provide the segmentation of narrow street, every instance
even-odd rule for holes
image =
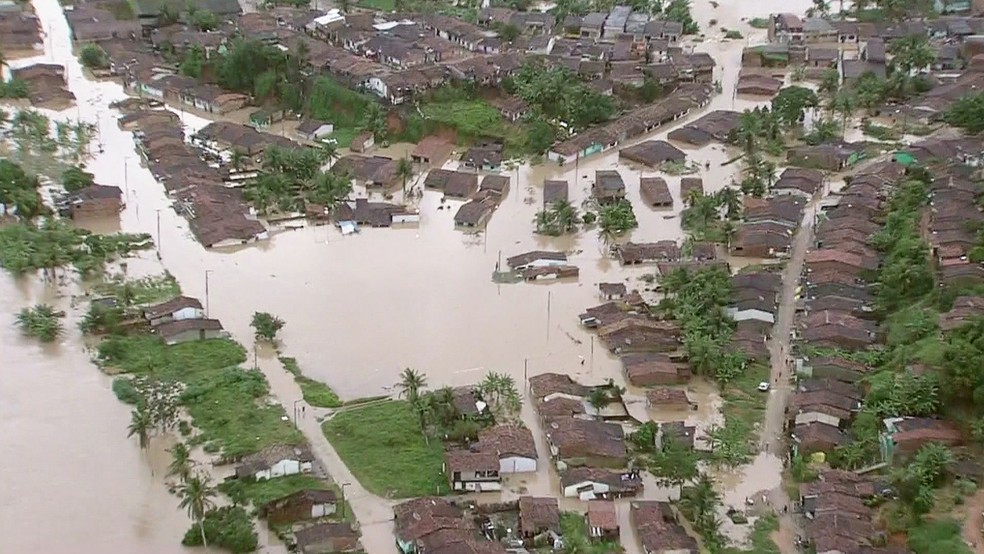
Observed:
[[[816,198],[806,205],[802,221],[794,237],[789,258],[784,269],[777,318],[769,345],[771,365],[771,390],[767,401],[766,412],[761,435],[761,446],[768,452],[781,457],[784,447],[784,431],[785,411],[793,388],[792,377],[793,370],[790,353],[790,337],[796,315],[797,293],[807,254],[813,235],[816,210],[820,199]],[[783,553],[794,553],[798,551],[793,541],[799,532],[791,514],[780,514],[780,531],[772,536]],[[783,507],[790,506],[792,500],[781,485],[770,492],[772,505],[781,513]]]
[[[393,521],[392,502],[373,494],[366,490],[352,474],[322,432],[319,414],[325,414],[327,410],[310,407],[303,400],[302,392],[291,376],[282,366],[276,356],[258,357],[258,368],[263,372],[270,384],[272,394],[284,407],[285,413],[292,414],[295,406],[298,411],[296,425],[309,443],[312,452],[338,486],[344,485],[343,494],[360,526],[363,548],[367,554],[390,554],[393,549]]]

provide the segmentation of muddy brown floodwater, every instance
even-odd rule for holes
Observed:
[[[509,373],[518,381],[545,371],[566,372],[585,382],[623,381],[617,361],[577,325],[577,314],[597,302],[597,282],[625,280],[631,288],[645,285],[638,279],[653,268],[622,268],[608,258],[594,230],[556,239],[532,234],[543,179],[568,179],[575,204],[586,199],[596,169],[619,168],[641,224],[629,237],[637,241],[681,239],[679,177],[665,176],[676,201],[674,210],[652,211],[639,202],[638,179],[653,172],[620,164],[615,151],[572,165],[521,166],[508,172],[513,181],[509,193],[482,234],[465,234],[453,229],[452,217],[460,202],[439,211],[440,195],[426,191],[420,203],[421,224],[410,229],[369,229],[345,238],[332,228],[311,227],[274,234],[270,241],[238,250],[206,251],[192,238],[185,220],[170,209],[164,190],[138,162],[131,134],[118,129],[110,102],[126,97],[118,83],[87,81],[71,51],[68,29],[56,0],[34,0],[47,35],[43,58],[13,62],[16,67],[41,60],[64,64],[79,106],[54,117],[79,118],[98,125],[104,150],[88,164],[98,182],[125,187],[127,206],[118,223],[121,230],[156,234],[159,216],[162,265],[178,279],[185,293],[205,299],[205,275],[209,275],[208,309],[244,344],[250,344],[249,322],[253,311],[270,311],[287,321],[281,346],[310,376],[326,381],[346,399],[391,391],[401,369],[411,366],[426,373],[431,386],[471,384],[490,370]],[[15,281],[7,275],[0,278],[0,297],[4,298],[0,340],[7,364],[0,385],[0,451],[9,453],[0,472],[0,487],[8,500],[0,509],[0,551],[43,547],[46,552],[175,552],[188,521],[160,480],[162,461],[124,438],[129,412],[110,392],[110,381],[89,363],[73,323],[62,344],[45,350],[21,338],[10,323],[20,308],[56,293],[32,280]],[[722,0],[716,9],[706,0],[695,0],[693,13],[710,39],[694,46],[715,56],[724,93],[684,122],[713,109],[745,109],[764,103],[732,97],[744,45],[762,42],[766,33],[749,28],[740,18],[766,17],[770,12],[806,10],[808,0]],[[532,249],[562,249],[582,268],[578,281],[547,284],[495,285],[490,278],[498,259]],[[687,152],[701,168],[706,190],[714,191],[730,183],[738,165],[719,166],[731,156],[718,144]],[[384,509],[387,503],[366,494],[363,527],[369,553],[386,552],[391,542]],[[730,489],[761,490],[778,484],[778,467],[752,467],[723,482],[728,500],[741,496]],[[524,491],[547,495],[556,492],[556,473],[543,463],[540,473],[510,484],[509,497]],[[714,421],[720,399],[711,391],[694,390],[705,401],[693,422],[705,426]],[[152,253],[127,264],[133,274],[159,273],[161,266]],[[542,459],[549,457],[529,402],[522,416],[534,430]],[[287,388],[287,377],[269,369],[272,358],[262,363],[276,393]],[[719,27],[739,29],[749,38],[742,41],[720,41]],[[669,498],[675,493],[650,483],[646,498]],[[208,122],[184,112],[182,118],[191,130]],[[629,529],[627,504],[619,507],[624,529]],[[631,554],[639,549],[631,535],[624,541]],[[662,138],[679,123],[644,138]],[[55,522],[57,533],[38,532]],[[68,307],[68,298],[58,298],[55,305]],[[352,498],[358,514],[361,499]]]

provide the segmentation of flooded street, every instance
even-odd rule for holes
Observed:
[[[0,550],[7,552],[43,551],[56,553],[79,552],[181,552],[180,539],[190,523],[174,496],[169,495],[161,479],[170,458],[160,448],[142,452],[126,434],[130,409],[115,398],[110,387],[112,380],[95,369],[82,346],[76,323],[71,314],[65,324],[66,336],[56,344],[40,347],[34,340],[23,338],[13,323],[17,310],[42,301],[61,309],[69,309],[69,299],[57,297],[54,289],[31,280],[16,281],[4,273],[0,278],[0,297],[6,299],[0,321],[0,340],[5,356],[4,375],[0,382],[0,447],[7,461],[0,470],[0,486],[7,499],[0,508]],[[56,532],[44,531],[50,525],[56,526]]]
[[[178,279],[185,294],[201,298],[236,339],[250,347],[252,312],[267,311],[286,320],[280,350],[296,358],[305,374],[328,383],[345,399],[390,392],[403,368],[412,367],[426,374],[431,387],[474,384],[490,370],[510,374],[521,384],[530,375],[551,371],[568,373],[586,384],[600,383],[609,378],[624,384],[619,364],[578,325],[577,314],[598,303],[597,283],[626,281],[629,289],[645,287],[640,278],[654,268],[622,268],[608,257],[595,229],[560,238],[534,236],[533,219],[542,202],[543,179],[566,179],[571,185],[571,201],[579,207],[588,197],[595,170],[618,168],[640,224],[628,237],[635,241],[681,240],[679,176],[665,176],[675,201],[673,210],[654,211],[639,201],[639,177],[658,173],[619,163],[617,150],[561,167],[551,164],[512,170],[510,191],[482,234],[455,231],[452,219],[459,202],[441,210],[440,192],[424,192],[418,228],[370,229],[345,237],[325,226],[275,233],[267,243],[223,251],[207,251],[192,238],[186,221],[171,210],[164,189],[139,162],[131,134],[119,129],[109,103],[126,97],[118,83],[88,81],[71,51],[68,29],[56,0],[35,0],[37,12],[48,32],[43,58],[13,62],[16,67],[39,61],[64,64],[79,105],[63,115],[97,124],[104,150],[87,165],[99,183],[125,187],[127,207],[120,217],[121,230],[159,235],[161,263],[151,251],[128,264],[132,275],[161,273],[162,265]],[[45,551],[178,552],[180,538],[189,522],[159,478],[168,460],[163,452],[142,453],[125,435],[129,411],[110,391],[110,380],[89,363],[74,322],[67,322],[63,343],[47,350],[21,338],[12,322],[17,310],[43,299],[67,310],[68,298],[52,299],[53,290],[4,275],[0,280],[0,296],[6,299],[0,325],[0,345],[13,361],[0,386],[0,451],[16,453],[0,471],[0,488],[17,500],[0,508],[1,550],[22,551],[45,545]],[[702,0],[694,1],[694,15],[709,37],[720,36],[719,27],[740,28],[748,40],[700,43],[695,49],[713,54],[723,90],[706,108],[641,140],[664,138],[668,132],[712,109],[745,109],[766,103],[732,97],[744,45],[763,41],[765,33],[740,23],[739,18],[766,17],[771,12],[804,10],[809,1],[725,1],[717,8]],[[348,490],[370,554],[392,551],[389,503],[364,492],[322,437],[311,445],[337,481],[354,483]],[[498,260],[533,249],[565,250],[581,271],[579,280],[547,284],[497,285],[490,278]],[[741,165],[720,166],[731,157],[721,144],[687,150],[709,193],[728,185]],[[540,473],[521,482],[511,482],[507,495],[556,493],[556,477],[531,406],[527,402],[522,415],[534,431],[542,461]],[[777,484],[781,466],[767,461],[722,480],[727,503]],[[260,363],[276,396],[285,406],[300,396],[293,381],[280,367],[273,352],[261,352]],[[711,391],[698,391],[699,411],[691,422],[703,427],[714,422],[721,399]],[[647,481],[646,499],[667,499],[674,493]],[[38,529],[55,518],[61,523],[58,535],[39,538]],[[309,440],[322,435],[314,418],[299,422]],[[619,503],[624,536],[631,537],[627,502]],[[183,112],[182,118],[191,130],[203,127],[207,121]],[[635,541],[624,539],[631,554],[639,549]]]

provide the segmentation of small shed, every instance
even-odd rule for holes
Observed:
[[[373,148],[375,144],[373,132],[365,131],[360,133],[354,137],[350,145],[350,149],[354,152],[363,153],[367,152]]]

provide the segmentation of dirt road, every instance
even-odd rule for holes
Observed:
[[[761,435],[761,445],[766,452],[779,454],[783,449],[785,412],[793,387],[792,383],[793,371],[790,353],[790,334],[793,329],[800,278],[804,268],[806,255],[813,237],[814,221],[819,200],[815,200],[805,207],[803,219],[794,237],[789,258],[784,269],[777,316],[769,346],[771,365],[771,392],[767,401],[766,414]],[[798,552],[793,542],[799,531],[791,515],[787,514],[780,517],[780,532],[774,534],[773,538],[784,554]],[[771,504],[779,509],[790,505],[790,499],[783,486],[770,491]]]

